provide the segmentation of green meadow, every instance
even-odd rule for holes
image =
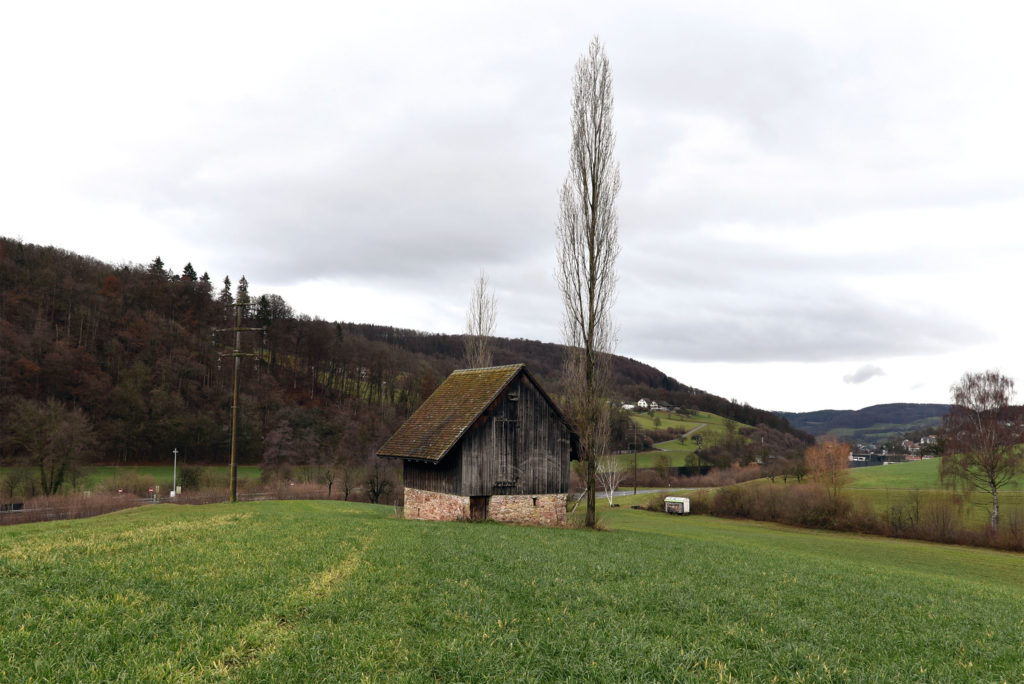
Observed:
[[[4,681],[446,681],[515,680],[548,681],[1020,681],[1024,671],[1024,556],[992,551],[786,528],[765,524],[601,507],[603,531],[401,520],[390,507],[324,501],[293,501],[191,506],[154,505],[90,519],[0,528],[0,678]]]
[[[666,412],[640,413],[630,413],[631,419],[642,429],[660,429],[679,428],[689,431],[697,428],[703,425],[702,432],[706,430],[711,434],[724,432],[726,423],[732,423],[738,427],[745,427],[745,424],[730,420],[712,413],[701,411],[696,411],[689,415],[683,415]]]
[[[851,469],[849,487],[853,489],[914,489],[925,490],[942,489],[939,474],[941,458],[919,460],[880,466],[875,466]],[[1008,491],[1024,491],[1024,476],[1020,476],[1005,489]]]
[[[925,490],[940,489],[939,470],[941,459],[934,458],[922,460],[849,469],[850,480],[848,487],[852,489],[916,489]]]
[[[684,416],[672,413],[632,413],[631,418],[638,427],[645,429],[680,429],[688,431],[698,430],[683,442],[678,439],[674,439],[655,444],[655,449],[637,454],[637,468],[651,468],[657,466],[659,462],[667,458],[666,465],[673,466],[696,465],[693,454],[697,449],[697,444],[691,437],[700,435],[705,445],[713,443],[715,439],[725,434],[727,424],[731,423],[738,428],[747,427],[745,424],[730,420],[709,412],[697,411],[690,415]],[[624,454],[621,459],[624,466],[631,468],[633,464],[633,454]]]

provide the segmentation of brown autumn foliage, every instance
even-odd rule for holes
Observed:
[[[824,488],[831,499],[837,499],[843,487],[848,481],[848,459],[850,451],[850,445],[829,438],[808,448],[805,453],[805,459],[809,474],[812,480]]]

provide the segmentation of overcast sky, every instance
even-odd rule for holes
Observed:
[[[163,3],[5,3],[0,14],[0,234],[121,263],[148,263],[157,255],[178,274],[188,261],[218,282],[245,274],[253,293],[280,293],[296,310],[314,317],[461,333],[472,282],[483,267],[499,299],[497,334],[560,342],[561,304],[554,278],[557,192],[568,168],[570,78],[574,64],[595,33],[604,41],[615,76],[617,157],[621,164],[618,353],[652,364],[682,382],[763,408],[801,411],[903,401],[943,403],[962,372],[997,368],[1024,384],[1021,266],[1024,262],[1024,44],[1019,3],[701,3]]]

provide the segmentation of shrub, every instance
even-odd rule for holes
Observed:
[[[1000,533],[1000,547],[1009,550],[1024,551],[1024,508],[1018,508],[1007,509],[1002,517]]]
[[[178,471],[178,483],[181,487],[183,491],[192,490],[196,490],[200,488],[204,469],[198,466],[184,465]]]
[[[947,495],[938,495],[928,499],[922,508],[919,520],[921,537],[925,539],[946,543],[954,543],[962,537],[963,527],[963,520],[960,508],[954,499]]]
[[[141,497],[151,497],[150,489],[156,487],[156,481],[153,476],[131,471],[117,472],[115,477],[106,480],[96,488],[96,494],[123,494]]]
[[[809,527],[833,529],[843,529],[845,525],[843,519],[852,506],[846,497],[833,497],[826,488],[815,484],[800,484],[789,487],[784,487],[783,522]]]
[[[664,493],[655,493],[649,497],[645,505],[646,510],[658,512],[664,512],[665,508],[665,500],[668,494]]]
[[[224,489],[226,490],[230,488],[230,469],[224,469],[204,468],[201,473],[199,480],[199,487],[202,489]]]
[[[711,504],[710,505],[711,498],[706,490],[689,493],[690,503],[690,510],[691,514],[710,514]]]
[[[656,487],[665,486],[666,482],[662,476],[654,469],[643,469],[638,472],[637,479],[638,485],[642,487]]]
[[[751,508],[749,495],[742,487],[729,486],[718,490],[711,502],[711,511],[713,515],[723,517],[750,517]]]

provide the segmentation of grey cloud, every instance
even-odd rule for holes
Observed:
[[[623,328],[623,348],[634,355],[704,361],[770,362],[775,361],[824,361],[934,353],[990,340],[990,331],[967,324],[958,314],[937,307],[925,298],[901,292],[888,301],[878,301],[842,285],[836,273],[864,273],[857,258],[802,259],[781,246],[745,245],[719,242],[706,238],[700,242],[665,238],[658,257],[641,259],[638,254],[655,248],[624,250],[624,268],[631,273],[646,272],[659,274],[649,278],[624,278],[620,283],[620,305],[616,310]]]
[[[985,339],[988,333],[919,301],[877,302],[833,282],[837,273],[857,276],[893,267],[903,273],[935,267],[927,254],[815,258],[778,248],[718,243],[700,230],[725,222],[807,225],[831,217],[895,206],[940,204],[1019,193],[1019,185],[974,167],[946,163],[957,154],[955,146],[913,146],[900,135],[901,129],[943,131],[943,108],[919,117],[935,96],[902,93],[906,76],[897,57],[916,48],[891,39],[869,64],[860,64],[860,51],[830,49],[831,42],[785,25],[662,8],[600,12],[622,21],[604,34],[616,73],[623,247],[618,315],[623,353],[707,361],[848,360],[939,351]],[[346,280],[389,291],[428,292],[461,304],[478,269],[485,266],[500,292],[499,327],[505,334],[557,339],[560,304],[552,280],[557,192],[567,166],[569,79],[572,63],[587,39],[566,48],[567,28],[536,28],[527,18],[511,20],[527,39],[494,48],[488,31],[471,39],[444,28],[410,36],[410,46],[368,40],[366,54],[335,52],[309,63],[275,91],[228,104],[197,118],[204,123],[186,139],[153,141],[119,172],[91,180],[97,193],[118,201],[142,199],[147,212],[169,214],[182,234],[266,286],[318,279]],[[695,121],[701,119],[738,139],[707,143]],[[925,75],[934,80],[941,61]],[[690,142],[706,145],[691,155]]]
[[[875,377],[885,375],[884,370],[874,365],[868,364],[862,366],[852,373],[848,374],[843,377],[843,382],[849,384],[861,384]]]
[[[850,298],[834,300],[823,299],[792,303],[760,300],[747,305],[711,297],[707,304],[694,307],[681,307],[677,315],[645,320],[633,315],[623,318],[623,328],[629,331],[628,348],[632,354],[697,361],[763,362],[848,360],[868,356],[901,356],[936,353],[965,345],[980,343],[988,338],[987,332],[964,327],[954,319],[936,319]]]

